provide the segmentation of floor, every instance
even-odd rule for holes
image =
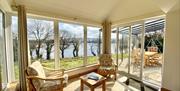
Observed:
[[[159,91],[157,90],[151,89],[147,87],[144,87],[144,90],[141,90],[140,85],[141,84],[133,80],[129,80],[129,86],[126,85],[125,82],[127,79],[127,77],[120,75],[119,76],[118,74],[117,79],[115,82],[113,79],[109,78],[106,82],[106,91]],[[68,85],[64,88],[64,91],[80,91],[80,79],[78,78],[74,78],[76,79],[72,79],[68,81]],[[16,83],[12,83],[14,84],[9,85],[9,88],[5,91],[15,91]],[[102,91],[102,90],[101,86],[100,86],[96,88],[95,91]],[[84,91],[90,91],[90,89],[88,87],[84,86]]]
[[[162,66],[160,63],[159,65],[151,66],[147,66],[143,68],[143,79],[151,83],[153,83],[159,85],[161,84],[162,77],[161,73],[162,75],[161,70]],[[130,72],[131,74],[136,76],[139,77],[140,75],[140,66],[135,65],[131,64],[130,67]],[[127,58],[123,60],[124,61],[120,63],[118,69],[120,71],[128,72],[128,60]]]
[[[129,86],[128,86],[124,83],[127,79],[127,77],[118,75],[118,79],[115,81],[112,79],[108,79],[106,83],[106,91],[156,91],[156,90],[146,87],[144,87],[144,90],[141,90],[140,85],[139,83],[133,80],[130,80],[129,82]],[[78,78],[74,79],[73,79],[70,81],[69,82],[67,86],[67,87],[64,88],[64,91],[80,91],[80,79]],[[101,86],[100,86],[96,88],[95,91],[102,91],[102,90]],[[86,86],[84,86],[84,91],[90,91],[90,89]]]

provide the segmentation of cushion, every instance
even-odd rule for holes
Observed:
[[[101,56],[100,54],[99,62],[100,60],[100,65],[105,66],[111,66],[112,65],[112,61],[113,61],[110,54],[102,54]]]
[[[53,91],[58,90],[64,87],[61,87],[60,82],[61,81],[47,81],[43,84],[42,85],[40,88],[40,91]],[[63,85],[65,85],[64,83]]]
[[[45,78],[46,77],[43,67],[39,61],[36,61],[34,62],[29,66],[35,69],[37,71],[38,75],[39,76]]]
[[[60,82],[59,80],[51,81],[47,81],[41,85],[40,90],[41,91],[50,91],[59,90],[59,89],[64,87],[64,85],[65,87],[68,81],[68,76],[69,75],[65,74],[63,76],[65,80],[63,82],[63,87],[61,87]]]
[[[46,77],[42,66],[40,62],[38,61],[34,62],[27,68],[27,74],[30,76],[38,76],[44,78]],[[32,81],[33,85],[35,86],[36,90],[39,90],[42,84],[46,83],[45,82],[44,80],[39,80],[35,79],[33,80]]]

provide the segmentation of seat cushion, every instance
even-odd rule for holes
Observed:
[[[60,81],[46,81],[45,84],[44,82],[40,88],[40,91],[52,91],[59,90],[65,86],[67,84],[65,83],[64,82],[61,86]]]

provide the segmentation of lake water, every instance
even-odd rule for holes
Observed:
[[[91,47],[93,44],[93,48],[92,48],[94,52],[94,54],[95,52],[97,56],[98,46],[98,44],[97,43],[93,43],[92,45],[92,43],[88,43],[87,46],[87,55],[89,56],[93,56],[91,52]],[[73,57],[73,49],[74,49],[73,45],[71,45],[66,49],[64,51],[64,57]],[[80,43],[78,55],[80,56],[84,56],[84,44],[82,43],[81,45]],[[40,49],[40,54],[42,54],[42,58],[45,59],[46,59],[46,52],[45,47]],[[52,60],[53,58],[54,60],[54,47],[53,45],[50,56]],[[32,52],[33,58],[36,58],[36,52],[34,49]],[[61,58],[61,53],[59,55]]]
[[[66,58],[69,57],[73,57],[73,49],[74,49],[73,45],[71,45],[66,49],[64,51],[64,55]],[[87,56],[93,56],[91,52],[91,49],[92,43],[88,43],[87,46]],[[83,43],[82,43],[79,48],[79,53],[78,51],[79,55],[80,56],[84,56],[84,47]],[[114,54],[116,53],[116,43],[111,43],[111,53]],[[46,52],[45,48],[41,48],[40,53],[42,54],[42,58],[45,59],[46,59]],[[98,46],[97,45],[99,44],[95,43],[94,42],[93,50],[97,55]],[[54,59],[54,47],[52,47],[51,54],[50,55],[51,59]],[[36,52],[34,49],[33,51],[32,55],[33,53],[33,58],[36,58]],[[102,43],[101,45],[101,52],[102,50]],[[61,53],[59,55],[61,58]]]

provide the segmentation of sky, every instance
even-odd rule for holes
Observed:
[[[59,30],[62,30],[60,29],[65,30],[71,32],[77,35],[77,36],[81,36],[82,38],[83,34],[83,26],[81,25],[79,25],[67,23],[60,22],[62,23],[59,23]],[[98,38],[99,36],[99,29],[101,28],[96,27],[92,27],[88,26],[87,29],[87,38]],[[17,18],[18,17],[14,16],[12,18],[12,31],[17,34],[17,29],[18,31],[17,25],[18,27],[17,22]],[[32,23],[32,19],[28,19],[28,24],[31,24]],[[43,21],[48,23],[50,21]]]
[[[78,36],[82,35],[83,37],[83,26],[81,25],[72,24],[68,23],[61,23],[63,22],[59,23],[59,27],[60,25],[59,29],[61,30],[65,30],[73,33],[77,35]],[[99,29],[101,28],[95,27],[87,27],[87,38],[98,38],[99,34]]]

